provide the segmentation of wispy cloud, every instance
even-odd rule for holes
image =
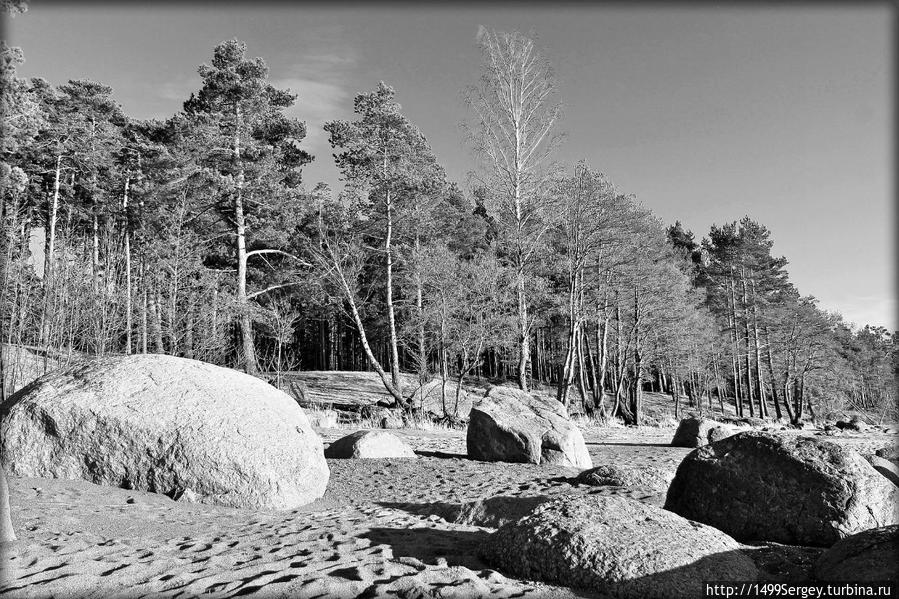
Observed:
[[[335,118],[346,111],[346,107],[349,103],[350,94],[345,86],[340,83],[297,77],[274,80],[271,82],[276,88],[287,89],[298,96],[295,104],[287,112],[290,116],[305,121],[307,125],[307,135],[306,142],[309,146],[318,149],[328,143],[322,127],[325,122]]]
[[[302,58],[286,69],[280,70],[285,75],[271,80],[273,86],[283,89],[288,89],[298,97],[295,105],[288,110],[288,114],[305,122],[307,127],[307,135],[303,145],[318,158],[305,170],[309,181],[327,180],[334,185],[337,181],[337,173],[329,157],[331,150],[323,125],[329,120],[352,117],[352,99],[355,92],[350,84],[358,64],[355,54],[349,46],[342,46],[339,51],[303,54]]]

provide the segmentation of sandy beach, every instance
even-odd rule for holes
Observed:
[[[494,529],[460,510],[463,503],[499,495],[520,498],[567,493],[617,494],[660,505],[665,496],[642,489],[579,485],[572,480],[578,471],[563,467],[477,462],[466,459],[464,430],[393,430],[416,450],[415,459],[327,460],[332,475],[325,496],[301,508],[284,512],[262,512],[179,502],[157,494],[98,486],[82,481],[10,477],[11,508],[18,541],[4,544],[2,594],[11,597],[218,597],[252,595],[263,597],[594,597],[591,593],[506,577],[481,560],[478,546]],[[673,430],[669,428],[615,428],[586,429],[585,434],[593,463],[674,468],[690,450],[668,446]],[[769,580],[807,580],[809,566],[821,550],[770,545],[747,549]],[[881,433],[838,440],[867,452],[895,441],[895,437]],[[350,431],[343,429],[318,429],[327,445]]]

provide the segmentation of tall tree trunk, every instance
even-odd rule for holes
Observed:
[[[768,327],[765,327],[766,345],[766,360],[769,377],[771,381],[771,391],[777,419],[782,419],[782,414],[780,404],[778,397],[776,380],[774,372],[771,348],[770,333]]]
[[[415,281],[416,291],[416,312],[418,320],[417,327],[417,337],[419,370],[419,381],[420,385],[424,383],[428,376],[428,361],[425,343],[425,330],[423,304],[423,293],[422,274],[420,271],[420,265],[416,265]],[[416,256],[420,256],[420,236],[416,227],[414,244],[415,248]]]
[[[598,396],[595,401],[599,408],[601,418],[605,419],[605,398],[606,378],[608,367],[608,353],[607,346],[609,317],[608,310],[608,306],[604,306],[603,311],[603,320],[601,324],[601,334],[600,331],[600,322],[597,323],[597,346],[598,362],[597,366],[598,374],[598,380],[593,392]]]
[[[744,331],[745,352],[746,382],[747,398],[750,411],[750,416],[754,416],[754,399],[751,360],[751,347],[747,295],[745,276],[744,270],[741,266],[741,277],[742,299],[741,303],[742,307]],[[759,417],[764,417],[760,412]]]
[[[519,359],[517,369],[517,383],[522,390],[527,391],[528,387],[527,373],[529,356],[528,321],[524,273],[520,266],[517,281],[518,323],[518,339]]]
[[[386,223],[385,251],[386,255],[386,302],[388,314],[391,380],[394,387],[402,394],[402,388],[400,376],[399,358],[394,307],[393,296],[393,268],[392,243],[393,225],[392,202],[390,190],[388,189],[385,195]],[[384,168],[386,172],[386,150],[384,156]]]
[[[43,281],[44,292],[41,309],[41,320],[39,330],[40,335],[39,345],[47,347],[50,334],[50,323],[54,316],[51,312],[52,298],[54,287],[54,260],[56,248],[57,226],[60,192],[62,161],[61,150],[57,155],[54,176],[54,188],[48,211],[46,233]]]
[[[132,354],[132,335],[133,323],[132,292],[131,259],[130,232],[130,223],[128,207],[128,196],[130,179],[126,176],[124,186],[122,205],[125,217],[124,234],[125,273],[126,283],[125,312],[125,354]]]
[[[760,407],[760,412],[763,417],[768,417],[770,412],[767,402],[761,364],[761,354],[759,336],[758,312],[755,280],[751,278],[751,299],[752,317],[755,357],[755,366],[757,378],[757,384]]]
[[[642,398],[642,384],[643,380],[642,363],[642,357],[640,339],[639,293],[636,284],[634,287],[634,301],[633,305],[634,309],[634,346],[633,355],[634,359],[633,372],[634,389],[632,395],[632,401],[630,409],[633,420],[633,424],[639,426],[641,418]]]
[[[568,326],[568,333],[567,346],[565,349],[565,361],[562,366],[562,373],[556,394],[557,399],[567,408],[569,400],[568,396],[571,390],[571,386],[574,381],[575,353],[575,344],[577,341],[577,332],[579,325],[578,321],[574,319],[569,319]]]
[[[720,410],[723,417],[725,415],[724,398],[721,383],[719,367],[719,356],[716,354],[713,361],[713,365],[715,380],[716,389],[718,397]]]
[[[672,395],[674,400],[675,410],[675,419],[680,419],[680,395],[677,372],[674,370],[672,370],[671,377],[671,383]]]
[[[95,300],[99,294],[99,280],[100,276],[99,267],[99,225],[96,205],[92,217],[92,250],[91,254],[92,276],[92,288]]]
[[[163,328],[161,303],[158,290],[154,289],[153,297],[150,306],[153,318],[153,332],[155,347],[155,352],[161,354],[165,353],[164,341],[163,340]]]
[[[234,203],[236,243],[238,264],[237,273],[237,300],[239,312],[239,321],[245,370],[248,374],[255,375],[258,371],[258,365],[255,348],[247,289],[247,269],[246,226],[243,199],[244,172],[240,152],[240,129],[242,121],[241,111],[239,105],[236,110],[237,129],[234,136],[233,145],[233,159],[237,174],[235,181]]]
[[[139,271],[139,275],[141,291],[141,354],[148,354],[148,297],[146,277],[145,260],[141,252]]]
[[[738,417],[743,417],[743,405],[740,387],[742,383],[738,357],[737,324],[736,318],[735,293],[733,276],[732,272],[729,280],[730,286],[730,304],[731,310],[729,316],[729,321],[731,332],[732,363],[736,413]]]
[[[52,282],[52,276],[53,272],[56,235],[56,224],[58,215],[59,205],[61,175],[62,155],[60,152],[57,156],[54,177],[54,187],[49,214],[48,223],[47,242],[45,250],[44,281],[46,286]]]
[[[191,291],[189,295],[185,318],[185,339],[183,352],[184,356],[191,359],[195,357],[194,347],[195,345],[195,337],[194,332],[197,307],[195,306],[196,302],[196,291]]]
[[[333,249],[329,248],[331,266],[336,274],[338,282],[349,305],[351,313],[359,335],[359,339],[368,360],[378,375],[388,392],[394,399],[398,406],[406,410],[408,407],[400,389],[392,384],[392,380],[387,374],[375,356],[367,337],[362,319],[357,307],[354,293],[347,280],[344,271],[339,267],[340,261],[334,253]]]
[[[589,329],[585,324],[585,329],[583,335],[584,347],[586,354],[585,358],[587,366],[590,381],[591,399],[587,407],[588,414],[596,410],[602,411],[601,394],[601,389],[598,388],[599,384],[599,380],[597,376],[597,366],[595,357],[589,343]]]

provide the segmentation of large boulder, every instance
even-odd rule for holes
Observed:
[[[546,463],[590,469],[592,463],[581,432],[570,420],[562,404],[554,400],[507,387],[494,386],[488,391],[483,398],[473,405],[470,413],[466,439],[468,458],[485,461],[502,461],[540,464]]]
[[[7,472],[19,476],[84,479],[97,484],[157,492],[176,497],[187,494],[203,502],[238,507],[280,509],[296,508],[323,495],[329,476],[321,442],[304,413],[291,397],[253,376],[198,361],[161,355],[135,355],[103,358],[47,374],[13,396],[0,409],[0,449]]]
[[[668,490],[665,508],[692,520],[712,525],[742,541],[764,540],[787,544],[828,546],[846,536],[866,529],[898,523],[899,490],[876,471],[863,457],[853,450],[817,438],[784,436],[756,431],[747,431],[691,452],[681,463]]]
[[[4,471],[0,467],[0,542],[12,541],[16,540],[11,519],[9,499],[9,491],[7,482]]]
[[[677,447],[684,447],[691,448],[704,446],[732,435],[735,431],[729,426],[714,420],[692,416],[681,420],[670,445]]]
[[[814,565],[813,574],[818,581],[833,582],[857,581],[862,582],[883,582],[888,581],[899,582],[899,526],[893,525],[864,531],[847,537],[839,541],[821,555]]]
[[[537,579],[620,597],[649,598],[702,597],[702,581],[751,581],[759,576],[753,561],[741,552],[739,543],[720,531],[688,520],[670,512],[622,496],[566,495],[542,504],[520,520],[504,525],[487,539],[483,552],[487,561],[503,572],[526,579]]]
[[[612,464],[605,464],[582,472],[575,478],[576,483],[594,486],[614,486],[651,491],[657,493],[662,493],[666,492],[674,476],[674,467],[668,469],[650,465],[632,466]]]
[[[414,451],[405,443],[393,434],[378,430],[361,430],[334,441],[325,451],[324,454],[326,458],[339,458],[343,459],[358,458],[416,458]]]

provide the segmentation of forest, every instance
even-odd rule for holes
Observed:
[[[415,373],[420,381],[484,379],[549,390],[572,411],[640,425],[645,391],[668,393],[675,405],[795,422],[846,410],[863,411],[879,419],[896,419],[899,360],[892,332],[877,326],[854,327],[795,288],[767,227],[748,216],[712,227],[699,238],[680,222],[664,223],[596,165],[559,163],[561,96],[548,57],[523,33],[482,30],[479,35],[482,62],[471,66],[472,84],[464,90],[469,116],[463,127],[475,168],[465,182],[450,181],[421,130],[403,114],[399,91],[384,83],[355,95],[353,120],[331,120],[324,125],[334,156],[313,156],[303,147],[307,124],[286,114],[304,90],[275,89],[268,81],[268,67],[238,40],[222,41],[199,68],[202,84],[167,120],[129,118],[104,83],[81,79],[58,85],[16,74],[25,57],[20,49],[2,44],[0,329],[3,345],[25,347],[59,362],[106,354],[163,353],[210,362],[280,381],[280,373],[301,370],[374,370],[399,408],[416,409],[400,373]],[[303,167],[313,160],[334,160],[341,175],[341,189],[302,180]]]

